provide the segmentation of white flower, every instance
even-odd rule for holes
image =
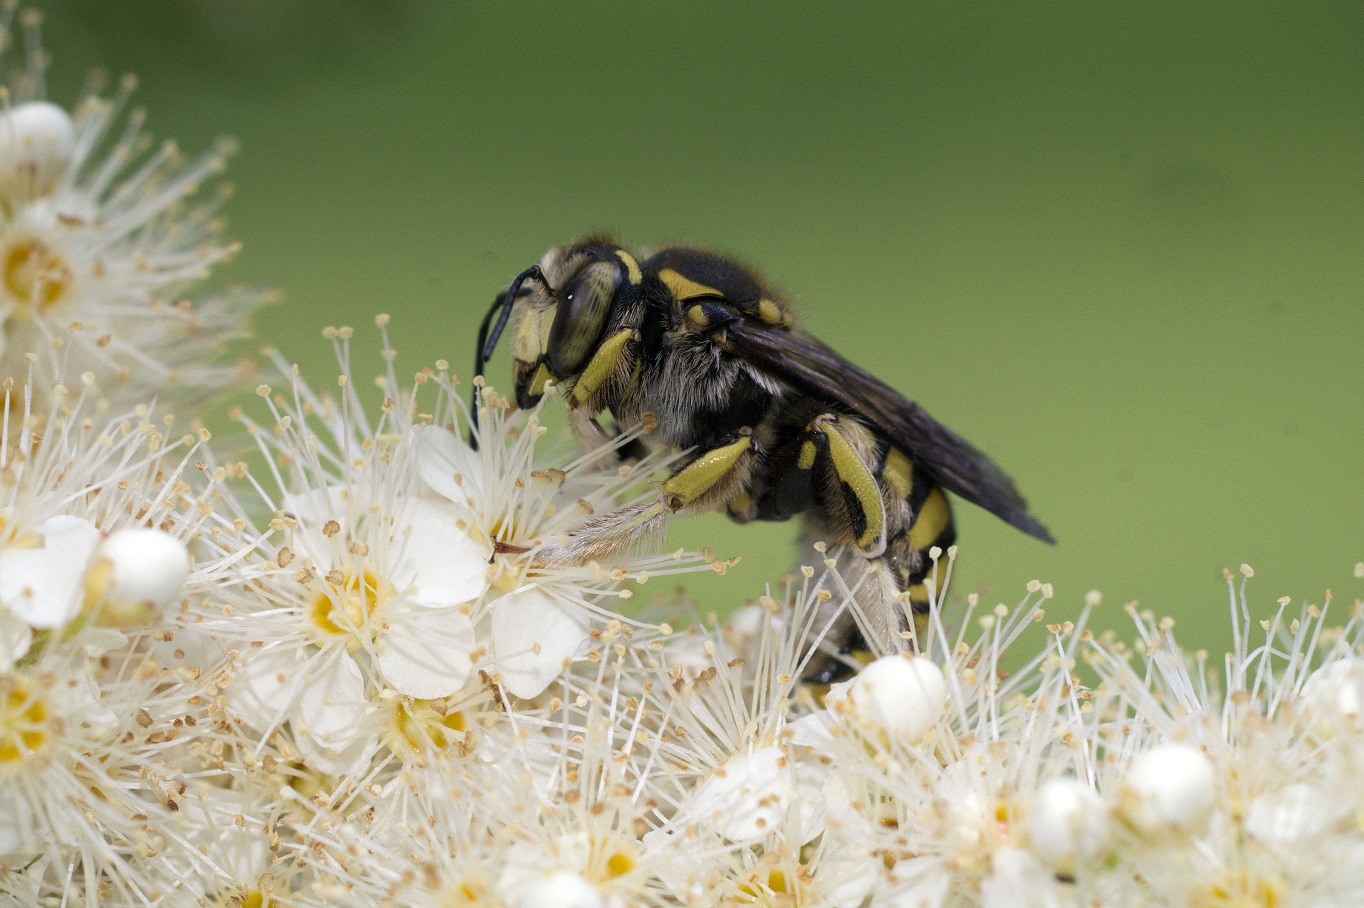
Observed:
[[[341,648],[354,655],[367,653],[385,681],[399,692],[422,698],[445,697],[461,689],[470,671],[475,632],[464,605],[486,590],[487,551],[471,541],[449,508],[411,496],[388,498],[387,510],[363,488],[329,489],[345,507],[308,513],[295,506],[298,527],[291,540],[309,576],[295,593],[303,600],[291,617],[298,621],[297,630],[322,649]]]
[[[0,609],[34,629],[66,628],[67,637],[98,648],[123,637],[102,631],[85,620],[102,611],[110,621],[119,614],[125,627],[147,621],[158,609],[143,607],[144,597],[173,597],[188,569],[185,541],[199,533],[213,512],[203,505],[216,494],[219,477],[211,478],[196,492],[184,478],[202,441],[190,437],[168,440],[163,430],[173,424],[171,416],[153,424],[150,409],[143,406],[125,415],[100,415],[104,403],[87,375],[78,395],[60,383],[46,389],[50,409],[40,415],[16,406],[20,398],[30,407],[34,399],[31,382],[22,387],[22,398],[10,384],[3,393],[5,407],[25,413],[19,431],[0,440],[0,470],[10,478],[0,490]],[[113,561],[95,557],[105,535],[127,532],[132,539],[156,538],[153,549],[137,546],[131,562],[117,540],[111,550],[124,565],[115,572]],[[147,529],[147,525],[174,522],[173,533]],[[160,579],[150,587],[144,583],[153,573]]]
[[[157,754],[175,734],[171,717],[165,713],[156,673],[141,679],[135,673],[98,675],[71,649],[47,648],[19,669],[0,674],[0,863],[13,867],[50,856],[63,855],[71,868],[46,881],[60,892],[73,883],[93,888],[110,876],[108,898],[115,903],[133,904],[148,898],[165,857],[152,844],[148,827],[169,829],[179,790],[158,768]],[[175,861],[195,863],[198,856],[180,855]],[[174,719],[183,723],[185,712],[180,712]]]
[[[619,471],[601,469],[602,456],[575,455],[565,469],[537,469],[542,460],[534,445],[545,430],[534,412],[519,426],[506,414],[506,404],[488,389],[477,415],[478,436],[485,441],[476,452],[460,436],[438,425],[424,427],[417,436],[419,471],[426,488],[461,509],[473,537],[491,547],[493,541],[531,550],[530,555],[498,555],[493,570],[494,595],[484,602],[474,617],[486,625],[493,665],[506,689],[516,697],[533,698],[542,692],[587,643],[591,622],[615,618],[614,609],[597,604],[618,594],[621,580],[673,573],[695,567],[695,559],[652,555],[621,557],[619,565],[545,568],[531,567],[534,547],[549,537],[570,531],[596,512],[618,506],[620,496],[666,461],[657,457]]]
[[[498,598],[491,617],[490,636],[497,667],[507,690],[515,696],[526,698],[538,696],[575,656],[589,637],[584,622],[573,614],[571,604],[566,608],[542,588],[532,587],[515,590]]]
[[[1254,799],[1246,810],[1245,827],[1249,834],[1264,841],[1290,845],[1294,842],[1321,834],[1344,818],[1346,813],[1342,805],[1317,786],[1296,781],[1277,790],[1265,792]]]
[[[214,265],[232,256],[236,246],[223,241],[217,212],[225,193],[195,207],[186,202],[223,167],[231,146],[227,142],[194,160],[186,161],[171,143],[147,155],[141,115],[121,116],[134,85],[126,79],[113,99],[88,94],[71,114],[41,97],[45,56],[38,45],[36,17],[29,17],[25,64],[9,90],[12,100],[0,114],[0,376],[21,377],[28,368],[24,354],[33,353],[40,387],[66,374],[89,371],[123,403],[142,401],[159,392],[172,391],[189,398],[219,393],[242,376],[235,366],[214,364],[227,341],[245,334],[248,314],[268,299],[266,294],[231,291],[191,304],[185,292]],[[5,47],[23,44],[5,34]]]
[[[1339,734],[1360,730],[1360,718],[1364,711],[1364,659],[1357,657],[1345,657],[1326,664],[1306,679],[1301,692],[1304,710],[1314,732],[1325,740]]]

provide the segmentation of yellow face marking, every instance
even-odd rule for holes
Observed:
[[[533,396],[539,396],[543,395],[546,384],[554,379],[546,365],[541,364],[537,370],[528,389],[528,393]]]
[[[626,328],[607,339],[599,346],[574,386],[570,398],[573,403],[580,404],[586,401],[611,375],[617,367],[626,343],[631,339],[634,330]]]
[[[884,529],[885,521],[884,508],[879,489],[866,464],[848,441],[841,427],[819,425],[820,430],[824,432],[829,441],[830,455],[837,477],[851,489],[865,519],[865,529],[856,541],[859,547],[865,550],[884,546]]]
[[[759,300],[758,310],[758,314],[761,321],[768,325],[777,325],[782,324],[785,318],[784,310],[775,302],[766,298]]]
[[[685,316],[688,323],[694,327],[699,328],[705,328],[709,323],[709,319],[706,314],[703,307],[699,305],[694,305],[688,309]]]
[[[801,446],[799,457],[797,463],[798,468],[804,470],[812,469],[817,453],[814,443],[806,440]]]
[[[900,498],[908,498],[912,490],[913,484],[913,464],[904,453],[892,447],[887,453],[884,466],[881,473],[881,477],[889,488]]]
[[[676,475],[665,482],[662,487],[664,499],[670,509],[675,511],[693,502],[720,482],[734,467],[742,456],[751,448],[751,440],[747,435],[733,443],[707,452]]]
[[[908,539],[911,549],[922,550],[931,546],[951,521],[950,507],[941,489],[934,488],[926,498],[908,534]]]
[[[627,278],[630,284],[635,285],[641,284],[642,276],[641,270],[635,259],[628,253],[623,250],[617,250],[616,255],[626,267],[627,271]]]
[[[680,301],[701,297],[723,298],[722,294],[717,290],[691,280],[672,269],[662,269],[659,273],[659,278],[668,288],[676,299]]]
[[[516,322],[512,338],[512,353],[515,360],[528,364],[535,362],[548,350],[551,331],[557,308],[556,304],[541,308],[526,308]]]

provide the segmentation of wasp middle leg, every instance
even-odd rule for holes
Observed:
[[[750,431],[742,430],[734,441],[704,452],[663,482],[652,500],[619,509],[588,522],[570,535],[567,541],[544,546],[535,553],[534,560],[537,565],[549,567],[586,564],[607,559],[623,552],[646,547],[659,539],[670,517],[702,513],[720,508],[747,489],[758,453]]]

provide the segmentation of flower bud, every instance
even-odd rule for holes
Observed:
[[[1323,666],[1311,675],[1302,686],[1302,709],[1312,730],[1323,739],[1360,727],[1361,715],[1364,711],[1364,659],[1346,657]]]
[[[86,573],[84,610],[94,624],[108,627],[127,628],[145,624],[179,596],[190,571],[189,557],[184,545],[159,529],[122,529],[107,537],[96,550],[94,561]]]
[[[514,903],[517,908],[604,908],[605,903],[600,894],[587,880],[575,873],[558,871],[523,887]]]
[[[946,703],[946,687],[941,669],[929,658],[892,655],[878,659],[864,667],[848,684],[830,692],[825,702],[832,709],[841,713],[847,706],[860,719],[884,731],[892,738],[907,742],[917,741],[936,725],[943,715]]]
[[[1035,794],[1026,818],[1026,825],[1031,851],[1038,859],[1060,875],[1073,876],[1079,864],[1093,861],[1102,855],[1108,845],[1109,833],[1107,819],[1101,801],[1089,785],[1072,778],[1058,778],[1047,781]]]
[[[75,143],[73,123],[66,111],[56,105],[43,101],[34,101],[18,105],[0,116],[0,192],[8,199],[28,200],[46,195],[56,186],[71,157]]]
[[[1215,801],[1215,774],[1211,763],[1197,747],[1182,743],[1167,743],[1158,745],[1139,755],[1132,761],[1120,791],[1120,804],[1124,817],[1138,830],[1149,835],[1168,831],[1187,832],[1199,827],[1210,813]]]

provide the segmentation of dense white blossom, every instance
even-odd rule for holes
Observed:
[[[11,34],[13,3],[0,13],[0,62],[9,72],[14,51],[24,52],[0,110],[0,377],[24,378],[30,359],[41,389],[64,374],[94,373],[109,398],[128,406],[156,396],[180,406],[220,392],[244,376],[241,366],[218,362],[228,341],[247,335],[247,319],[270,295],[254,291],[230,290],[192,298],[193,285],[235,252],[235,244],[224,241],[218,211],[228,192],[202,189],[222,170],[232,145],[228,142],[187,160],[171,142],[152,150],[139,110],[125,114],[135,83],[126,77],[110,97],[91,84],[70,110],[44,98],[47,60],[39,44],[37,11],[23,11],[24,41]]]
[[[232,411],[237,438],[222,445],[181,408],[234,374],[211,360],[259,298],[240,294],[179,305],[191,283],[228,254],[211,203],[192,208],[184,200],[222,164],[223,148],[187,163],[172,149],[146,150],[138,114],[123,116],[129,84],[109,100],[93,92],[70,112],[45,99],[36,17],[24,13],[26,58],[0,111],[0,903],[214,908],[759,906],[789,908],[1355,905],[1364,891],[1364,625],[1360,607],[1288,603],[1253,621],[1245,592],[1251,569],[1227,576],[1234,646],[1222,659],[1180,648],[1171,621],[1129,607],[1133,635],[1089,629],[1099,594],[1056,620],[1050,585],[1034,581],[1012,606],[930,587],[931,609],[893,632],[868,618],[894,593],[855,550],[817,542],[779,584],[735,574],[730,618],[700,617],[684,594],[637,606],[658,578],[702,569],[724,574],[738,559],[643,550],[602,563],[546,566],[535,555],[596,516],[646,496],[681,452],[628,460],[629,433],[584,451],[479,381],[465,389],[442,361],[401,379],[380,317],[381,369],[372,389],[352,360],[350,329],[327,329],[340,367],[334,382],[315,384],[274,353],[279,378]],[[827,633],[850,614],[867,649],[842,655]],[[853,676],[829,687],[804,680],[835,657]],[[957,552],[932,550],[945,589]]]

